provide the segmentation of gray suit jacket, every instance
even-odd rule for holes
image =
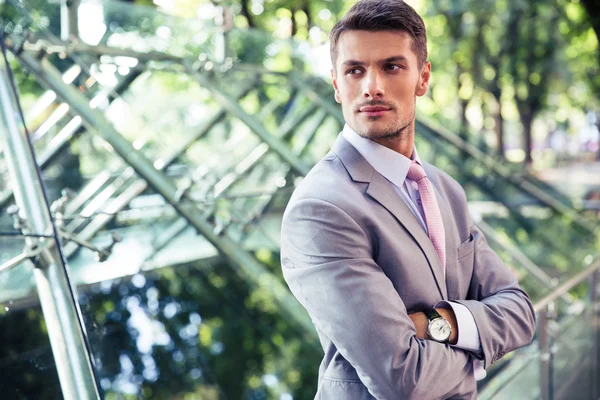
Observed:
[[[435,249],[423,228],[390,183],[369,164],[352,145],[340,134],[331,151],[311,171],[295,191],[284,214],[282,229],[281,257],[284,277],[294,295],[307,310],[315,326],[325,353],[320,367],[316,398],[336,400],[477,398],[472,368],[472,354],[451,346],[417,338],[409,313],[431,309],[440,299],[460,302],[472,312],[480,334],[483,360],[486,366],[515,349],[531,342],[535,329],[535,318],[530,299],[519,287],[515,278],[489,246],[479,229],[471,223],[463,190],[459,184],[445,173],[426,163],[424,167],[435,189],[446,233],[447,277],[444,277]]]

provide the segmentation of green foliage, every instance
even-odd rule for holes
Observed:
[[[181,396],[211,387],[226,398],[248,399],[264,396],[275,399],[282,393],[293,391],[294,398],[307,399],[312,398],[315,383],[312,373],[307,376],[308,365],[317,365],[320,355],[315,348],[303,342],[297,332],[278,315],[276,308],[265,308],[263,303],[250,300],[264,297],[219,263],[213,266],[196,264],[163,270],[132,281],[124,280],[96,285],[80,299],[86,317],[95,356],[103,366],[99,373],[112,383],[106,393],[115,395],[124,391],[123,376],[131,382],[138,382],[138,388],[146,393],[144,398],[163,399],[177,395]],[[142,319],[152,320],[154,334],[140,331],[136,322]],[[126,356],[133,365],[133,370],[124,371],[120,360]],[[89,311],[99,309],[112,310],[89,319]],[[277,264],[278,254],[265,254],[265,260]],[[142,334],[150,341],[151,347],[141,346]],[[265,375],[272,375],[276,383],[265,384]]]

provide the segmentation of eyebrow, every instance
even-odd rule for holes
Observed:
[[[404,62],[408,61],[407,57],[399,55],[400,56],[393,56],[380,61],[377,63],[384,64],[385,64],[393,62],[397,62],[399,61]],[[348,60],[342,63],[342,65],[347,67],[354,66],[364,66],[365,62],[357,60]]]

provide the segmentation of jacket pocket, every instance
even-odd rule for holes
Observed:
[[[475,243],[474,236],[471,232],[468,239],[459,246],[457,250],[458,256],[458,260],[460,260],[472,254],[475,248]]]

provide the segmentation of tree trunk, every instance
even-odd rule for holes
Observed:
[[[494,115],[495,124],[494,129],[496,137],[497,149],[497,154],[501,159],[505,159],[504,142],[504,121],[502,115],[502,107],[501,96],[502,92],[499,88],[497,90],[493,90],[492,93],[497,103],[497,109]]]
[[[460,124],[458,132],[459,136],[466,142],[468,142],[468,120],[466,114],[466,109],[468,105],[468,99],[459,99],[460,115]],[[462,85],[461,82],[461,76],[464,70],[460,65],[457,65],[456,74],[456,80],[458,84],[459,93]]]
[[[310,2],[307,0],[305,0],[303,3],[302,9],[306,15],[307,19],[307,30],[308,28],[309,32],[313,25],[312,17],[310,9]]]
[[[523,126],[524,132],[524,140],[525,162],[526,167],[530,167],[532,163],[532,130],[533,116],[529,113],[524,113],[521,118],[521,122]]]
[[[501,159],[505,160],[504,139],[503,130],[504,122],[503,118],[501,114],[501,104],[499,104],[499,108],[498,113],[494,116],[495,122],[495,129],[497,144],[497,154]]]
[[[250,13],[248,5],[249,0],[241,0],[241,14],[247,19],[249,28],[256,28],[253,18]]]
[[[462,100],[461,98],[460,102],[461,116],[461,124],[459,130],[459,134],[463,140],[467,141],[468,143],[469,139],[468,135],[469,129],[469,122],[466,115],[467,109],[466,111],[469,101],[467,100]]]
[[[290,9],[292,15],[291,16],[291,37],[295,37],[298,31],[298,23],[296,18],[296,14],[297,10],[295,9]]]

